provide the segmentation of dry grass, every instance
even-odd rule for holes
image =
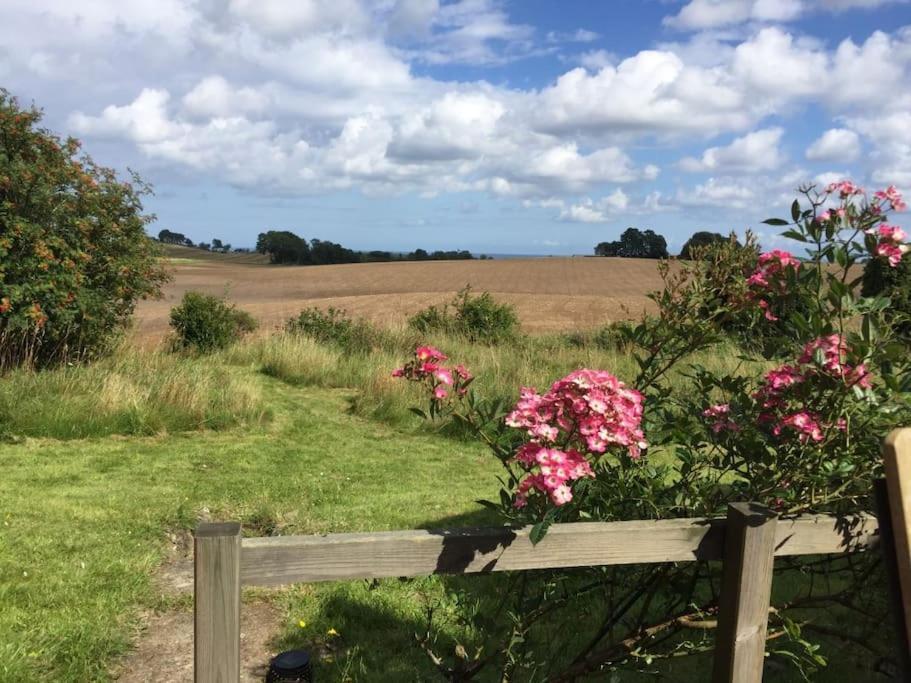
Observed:
[[[536,333],[595,327],[610,321],[638,316],[650,303],[645,294],[662,286],[654,260],[607,258],[551,258],[507,260],[376,263],[323,266],[271,266],[242,261],[232,256],[209,255],[207,260],[173,262],[175,279],[167,287],[163,300],[143,302],[137,311],[136,334],[145,342],[158,341],[168,333],[168,312],[188,289],[214,294],[224,294],[257,318],[263,330],[270,331],[307,306],[335,306],[384,325],[401,322],[422,308],[447,301],[468,283],[477,291],[489,291],[499,300],[516,305],[524,331]]]

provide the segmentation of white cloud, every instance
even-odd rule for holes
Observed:
[[[388,21],[389,30],[395,37],[418,38],[424,38],[430,35],[432,24],[440,9],[439,0],[397,0],[390,14]]]
[[[285,39],[298,38],[307,34],[324,32],[361,33],[370,25],[370,17],[358,0],[295,0],[291,3],[284,0],[230,0],[228,7],[229,12],[240,21],[248,23],[260,33],[271,38]]]
[[[353,188],[370,194],[476,192],[516,198],[569,197],[559,211],[592,220],[621,211],[661,211],[682,207],[744,205],[764,192],[784,194],[782,183],[762,179],[774,169],[788,179],[781,143],[792,121],[809,105],[817,105],[826,127],[863,136],[866,150],[861,159],[842,138],[842,157],[830,157],[831,131],[807,148],[809,160],[855,163],[873,180],[911,185],[911,64],[911,28],[881,32],[831,45],[762,22],[783,21],[798,5],[787,2],[688,3],[689,21],[720,26],[712,12],[748,12],[747,25],[684,35],[685,41],[620,57],[578,45],[595,37],[584,30],[559,34],[514,22],[500,0],[385,0],[371,4],[363,0],[282,2],[162,0],[160,11],[138,1],[96,0],[79,8],[48,0],[9,0],[0,29],[0,71],[4,84],[54,111],[72,112],[67,123],[75,134],[112,140],[120,155],[262,192],[308,193]],[[548,51],[581,65],[536,88],[492,70],[497,82],[435,78],[432,64],[496,65]],[[656,163],[672,165],[680,140],[706,150],[681,166],[713,176],[689,190],[647,185],[659,175]],[[807,12],[820,6],[807,0]]]
[[[746,22],[787,22],[795,20],[808,13],[821,11],[836,12],[859,8],[870,9],[893,2],[904,2],[908,0],[691,0],[675,15],[665,17],[664,24],[670,27],[682,30],[704,30],[739,24]]]
[[[688,158],[681,160],[680,165],[684,170],[692,172],[719,171],[732,172],[732,171],[753,172],[773,170],[783,164],[784,156],[779,146],[784,132],[783,128],[777,127],[753,132],[736,139],[727,146],[710,148],[705,151],[700,159]]]
[[[773,26],[761,30],[755,37],[737,46],[734,52],[731,68],[734,75],[743,86],[774,99],[812,96],[823,89],[829,73],[829,62],[825,53],[812,42],[796,39],[789,33]]]
[[[717,132],[746,128],[754,118],[746,93],[738,90],[724,74],[716,70],[688,67],[673,53],[661,51],[644,51],[623,61],[616,67],[606,66],[594,75],[579,67],[561,76],[554,85],[543,90],[535,101],[533,115],[537,126],[542,130],[559,134],[578,133],[621,136],[633,133],[649,133],[655,135],[682,134],[688,132]]]
[[[649,197],[639,206],[633,206],[628,195],[620,188],[616,188],[613,192],[595,200],[590,197],[585,197],[578,200],[569,202],[562,199],[553,197],[533,202],[526,202],[527,206],[537,206],[543,208],[551,208],[559,210],[556,216],[558,220],[567,222],[600,223],[607,222],[624,214],[641,213],[655,198]]]
[[[804,11],[804,3],[799,0],[691,0],[676,15],[665,18],[665,24],[672,27],[687,30],[701,30],[736,24],[751,20],[762,21],[789,21],[798,17]]]
[[[605,67],[612,66],[615,62],[615,57],[610,53],[603,49],[587,51],[578,57],[578,62],[583,66],[591,71],[598,71]]]
[[[224,77],[215,75],[207,77],[202,80],[191,90],[183,96],[182,101],[185,108],[191,115],[203,118],[210,117],[222,117],[240,113],[262,112],[268,104],[267,98],[260,92],[253,88],[245,87],[233,87]]]
[[[558,32],[552,31],[547,33],[546,38],[548,42],[556,43],[571,42],[585,43],[592,42],[601,38],[598,33],[585,29],[577,29],[576,31],[568,32]]]
[[[811,144],[806,151],[806,158],[812,161],[835,162],[842,162],[849,163],[857,160],[860,155],[861,149],[859,136],[853,131],[842,128],[834,128],[828,130]]]
[[[71,117],[70,124],[78,133],[102,137],[114,137],[123,136],[142,144],[161,142],[182,134],[185,129],[169,120],[166,108],[171,95],[165,90],[155,89],[143,89],[133,102],[124,106],[110,105],[104,108],[100,116],[96,117],[86,116],[78,112]]]

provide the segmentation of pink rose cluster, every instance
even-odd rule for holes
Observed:
[[[883,224],[866,230],[866,233],[877,238],[877,243],[873,250],[874,255],[886,259],[891,267],[896,267],[905,253],[909,251],[909,246],[904,243],[908,235],[898,226]],[[883,190],[877,191],[867,209],[875,215],[883,214],[885,210],[900,212],[907,209],[907,205],[898,189],[894,186],[890,186]],[[865,194],[863,189],[848,179],[826,186],[826,194],[838,193],[843,202],[851,197]],[[837,209],[824,211],[818,218],[822,221],[829,221],[834,217],[843,218],[848,215],[847,209],[843,206]]]
[[[594,477],[594,473],[588,461],[578,450],[570,449],[564,451],[556,448],[548,448],[536,442],[530,442],[523,445],[516,453],[515,460],[523,465],[530,473],[520,483],[516,493],[514,505],[518,508],[524,507],[527,503],[528,494],[535,491],[547,496],[555,506],[560,506],[572,500],[572,491],[568,483],[584,477]]]
[[[547,495],[554,505],[562,505],[573,499],[569,483],[579,478],[594,476],[591,467],[583,452],[598,457],[612,447],[623,447],[631,458],[638,458],[647,446],[641,427],[643,411],[643,396],[608,372],[582,368],[555,382],[543,396],[531,388],[523,388],[518,402],[504,420],[508,426],[525,430],[531,441],[523,445],[516,453],[515,460],[530,473],[519,485],[515,503],[517,507],[525,506],[529,493],[538,492]]]
[[[772,251],[760,254],[756,268],[747,280],[750,298],[757,301],[760,308],[763,309],[765,318],[771,321],[779,320],[772,311],[769,302],[765,297],[770,293],[781,296],[787,293],[787,283],[786,278],[789,272],[796,272],[800,266],[800,261],[788,251],[776,249]]]
[[[831,183],[825,189],[826,194],[838,193],[843,200],[855,195],[863,195],[865,190],[861,187],[856,185],[850,180],[844,180]]]
[[[874,250],[874,255],[888,259],[890,267],[895,267],[900,263],[902,256],[910,249],[904,242],[908,235],[899,227],[886,224],[882,224],[877,227],[869,229],[866,232],[877,237],[878,242]]]
[[[442,365],[448,358],[444,353],[432,346],[421,346],[416,348],[413,359],[404,366],[393,371],[391,376],[418,382],[427,383],[431,391],[432,398],[437,401],[443,401],[452,390],[459,396],[464,396],[467,392],[468,386],[474,379],[470,372],[462,365],[457,365],[450,368]]]
[[[900,212],[907,210],[907,205],[904,201],[902,196],[895,186],[891,185],[884,190],[878,191],[874,193],[874,201],[879,205],[888,204],[893,211]]]
[[[736,432],[740,431],[740,427],[730,418],[730,404],[716,404],[711,406],[703,411],[702,415],[710,420],[709,425],[713,433],[717,434],[725,431]]]
[[[758,417],[760,422],[771,425],[771,431],[774,436],[780,436],[788,430],[796,434],[801,442],[821,442],[827,428],[845,429],[845,418],[839,418],[832,424],[827,424],[818,412],[808,409],[799,395],[798,388],[814,378],[826,377],[840,380],[848,387],[856,386],[866,389],[871,387],[870,373],[863,363],[852,366],[846,362],[849,351],[847,344],[840,335],[832,334],[807,343],[796,365],[784,365],[768,372],[761,387],[753,396],[759,403],[761,411]]]

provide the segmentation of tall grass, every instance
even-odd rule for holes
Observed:
[[[155,352],[141,352],[124,346],[108,357],[90,364],[78,364],[40,371],[22,369],[9,372],[0,379],[0,424],[7,435],[68,439],[104,436],[112,434],[141,435],[202,429],[224,429],[235,425],[260,423],[268,419],[269,411],[265,408],[255,376],[244,376],[208,359]]]
[[[235,346],[222,355],[227,363],[250,365],[273,377],[297,386],[342,387],[355,389],[351,400],[352,410],[361,416],[386,422],[398,427],[416,426],[420,422],[409,409],[425,399],[414,384],[391,377],[391,370],[402,365],[418,343],[432,344],[445,352],[453,363],[464,363],[477,376],[473,387],[482,396],[515,401],[521,386],[546,388],[555,380],[581,367],[607,369],[629,383],[635,379],[637,371],[635,359],[628,348],[614,348],[599,341],[596,333],[517,338],[508,344],[496,346],[474,343],[462,336],[439,333],[421,336],[405,328],[384,331],[381,344],[370,351],[355,352],[345,351],[330,343],[317,341],[305,336],[285,333]],[[718,370],[733,370],[738,363],[736,349],[724,348],[695,355],[690,361]],[[688,381],[678,373],[670,379],[675,383]]]

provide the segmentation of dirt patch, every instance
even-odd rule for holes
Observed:
[[[150,613],[143,618],[144,624],[136,648],[123,662],[117,678],[122,683],[173,683],[193,680],[193,613],[188,611]],[[267,602],[245,602],[241,611],[241,681],[263,681],[269,662],[276,653],[271,644],[280,630],[281,620],[276,609]]]

